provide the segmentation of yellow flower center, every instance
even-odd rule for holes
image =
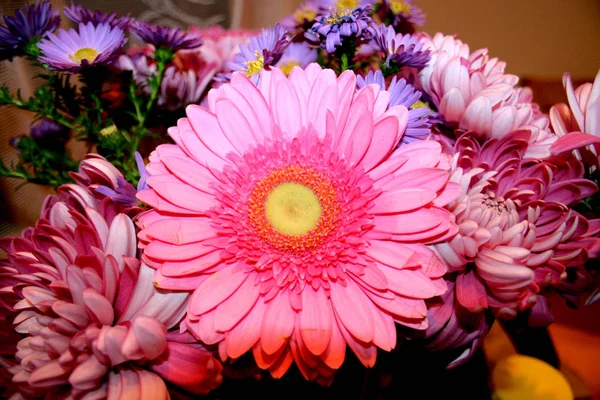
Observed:
[[[110,136],[118,131],[117,127],[115,125],[111,125],[111,126],[104,128],[100,131],[100,135],[104,137]]]
[[[294,12],[294,16],[297,23],[301,24],[305,21],[312,21],[316,18],[317,14],[317,10],[307,7],[304,7],[300,8]]]
[[[87,62],[91,64],[96,58],[99,54],[98,51],[92,48],[82,48],[78,50],[73,54],[69,56],[71,59],[78,64],[82,64],[83,60],[87,60]]]
[[[245,62],[246,68],[244,71],[246,76],[249,77],[260,72],[264,67],[264,58],[261,53],[257,50],[255,52],[255,56],[257,59],[253,61],[249,61]]]
[[[286,76],[290,76],[289,75],[294,67],[296,66],[300,66],[300,63],[295,60],[290,60],[285,63],[278,66],[281,71],[285,73]]]
[[[391,9],[394,14],[407,13],[411,10],[412,6],[408,4],[405,4],[403,1],[399,0],[391,0],[389,1],[390,7]]]
[[[293,182],[286,182],[278,185],[268,195],[264,205],[267,218],[275,230],[283,234],[295,236],[305,234],[316,227],[318,221],[322,213],[322,208],[318,198],[310,188],[301,184]]]
[[[254,227],[256,234],[263,240],[279,250],[287,252],[302,252],[313,249],[325,241],[336,229],[341,208],[334,183],[330,181],[327,175],[312,168],[300,165],[290,165],[270,173],[258,182],[251,191],[248,203],[248,216],[250,225]]]
[[[347,10],[353,10],[358,7],[359,3],[359,0],[338,0],[335,4],[336,8],[340,11]]]
[[[337,11],[337,12],[330,8],[330,17],[325,19],[326,23],[332,25],[341,22],[343,17],[350,15],[350,14],[349,10],[341,10]]]
[[[413,109],[424,108],[429,108],[427,104],[421,101],[417,101],[409,108]]]

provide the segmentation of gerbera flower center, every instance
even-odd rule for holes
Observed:
[[[75,62],[79,64],[80,64],[85,60],[90,64],[95,60],[98,55],[98,51],[92,48],[89,48],[85,47],[87,48],[82,48],[76,51],[74,54],[70,55],[70,58]]]
[[[303,235],[315,228],[322,213],[322,208],[318,198],[310,187],[293,182],[286,182],[278,185],[268,194],[264,206],[267,219],[270,222],[274,229],[283,234],[290,235]]]
[[[244,71],[246,76],[250,77],[251,76],[260,72],[264,67],[264,58],[261,53],[257,50],[258,51],[255,51],[256,60],[252,61],[249,61],[245,62],[246,67]]]
[[[390,0],[389,2],[391,10],[395,14],[405,13],[409,13],[411,8],[411,6],[407,4],[400,0]]]
[[[309,166],[295,165],[290,165],[271,172],[254,185],[249,198],[248,207],[248,215],[250,224],[261,239],[280,250],[288,252],[301,252],[314,248],[325,241],[337,227],[338,215],[341,211],[337,190],[327,175]]]

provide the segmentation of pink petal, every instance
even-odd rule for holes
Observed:
[[[251,277],[242,285],[228,298],[218,305],[215,315],[214,324],[215,331],[224,332],[231,330],[255,305],[260,295],[260,286],[254,284]]]
[[[303,308],[299,315],[299,326],[303,341],[309,351],[315,355],[320,355],[327,349],[330,340],[332,328],[332,318],[333,318],[330,301],[323,290],[314,290],[308,286],[302,291],[303,304]]]
[[[338,284],[331,285],[331,299],[334,310],[337,317],[344,325],[347,330],[355,337],[360,340],[367,343],[372,341],[374,335],[373,318],[369,304],[370,300],[365,295],[352,281],[348,281],[346,288]]]
[[[296,313],[292,309],[289,302],[289,296],[287,291],[283,291],[274,297],[272,301],[268,303],[261,330],[261,342],[262,350],[267,354],[273,354],[279,350],[287,341],[292,334],[296,321]]]
[[[234,267],[231,266],[217,272],[201,283],[199,287],[194,292],[190,300],[189,311],[194,315],[200,315],[212,309],[221,303],[235,292],[249,276],[244,272],[231,273]]]

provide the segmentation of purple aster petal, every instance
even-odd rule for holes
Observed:
[[[346,40],[353,40],[357,43],[371,38],[375,32],[372,26],[372,20],[370,16],[370,5],[363,8],[359,7],[353,10],[342,10],[336,11],[332,8],[329,14],[317,18],[312,26],[305,34],[305,38],[313,44],[318,44],[330,54],[335,52],[338,48],[342,46]]]
[[[418,38],[409,34],[404,35],[396,33],[392,26],[380,25],[377,29],[377,33],[374,37],[374,41],[377,46],[383,53],[386,58],[386,63],[388,67],[391,60],[399,67],[407,66],[408,67],[421,68],[425,66],[430,59],[430,51],[425,48]]]
[[[46,144],[61,144],[68,140],[69,134],[69,130],[63,126],[49,119],[42,119],[31,127],[31,137],[38,142]]]
[[[78,24],[91,22],[95,25],[102,24],[107,24],[114,28],[117,27],[125,31],[129,29],[134,20],[129,14],[126,16],[120,17],[115,13],[110,14],[101,12],[97,10],[93,11],[85,8],[80,5],[76,5],[72,3],[70,7],[65,7],[63,11],[68,18]]]
[[[430,134],[432,125],[430,120],[431,110],[426,107],[416,107],[423,94],[417,90],[403,78],[393,77],[388,87],[386,87],[385,80],[381,71],[370,71],[365,77],[357,76],[357,87],[360,88],[370,84],[375,84],[379,85],[381,89],[389,92],[390,96],[389,107],[402,105],[408,108],[408,122],[406,130],[402,138],[402,143],[408,143],[419,140],[423,140]]]
[[[52,10],[49,1],[24,6],[22,9],[17,10],[14,17],[3,16],[6,26],[0,25],[0,59],[12,58],[13,56],[23,54],[23,47],[28,43],[33,40],[41,38],[45,33],[50,32],[56,29],[60,22],[58,11]]]
[[[262,29],[260,34],[250,38],[249,43],[244,46],[240,46],[240,51],[231,62],[225,64],[233,71],[240,71],[247,75],[254,83],[258,83],[259,75],[260,70],[268,68],[277,64],[282,57],[283,53],[290,43],[287,32],[281,25],[277,24],[271,29]]]
[[[86,24],[78,24],[79,33],[71,28],[69,31],[59,30],[58,35],[48,33],[46,38],[39,43],[39,47],[43,53],[39,60],[49,65],[49,69],[76,72],[87,66],[107,64],[111,62],[125,43],[124,32],[119,28],[112,28],[106,24],[98,24],[96,27],[91,21]],[[83,49],[91,49],[97,53],[95,57],[91,60],[83,59],[79,62],[74,58],[77,52]]]
[[[300,68],[304,68],[317,60],[318,54],[317,49],[309,47],[308,43],[302,42],[300,43],[291,43],[284,52],[280,60],[276,65],[287,73],[295,66],[299,66]]]
[[[137,191],[142,191],[140,190],[148,189],[149,187],[146,182],[150,175],[147,171],[142,157],[140,153],[136,151],[135,153],[135,157],[136,163],[140,176],[137,187]]]
[[[135,35],[144,42],[151,44],[158,48],[159,47],[168,48],[174,51],[197,48],[202,45],[202,40],[196,35],[189,34],[177,28],[163,26],[159,26],[144,22],[137,21],[132,25],[132,29]]]

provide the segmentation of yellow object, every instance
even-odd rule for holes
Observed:
[[[98,51],[92,48],[82,48],[78,50],[75,53],[69,57],[78,64],[81,64],[83,60],[87,60],[90,64],[95,60],[98,55]]]
[[[255,74],[259,73],[264,67],[264,58],[262,54],[257,50],[256,49],[255,54],[256,60],[252,61],[247,61],[245,62],[246,68],[244,71],[246,76],[250,77]]]
[[[548,364],[538,359],[532,357],[520,355],[511,355],[499,361],[493,370],[492,375],[492,381],[494,389],[494,399],[499,400],[573,400],[574,396],[571,387],[563,375],[559,371]]]
[[[322,208],[318,198],[310,188],[301,184],[292,182],[288,182],[280,184],[274,188],[268,196],[265,203],[265,210],[267,218],[274,228],[281,233],[288,235],[303,235],[307,233],[316,226],[322,213]]]

